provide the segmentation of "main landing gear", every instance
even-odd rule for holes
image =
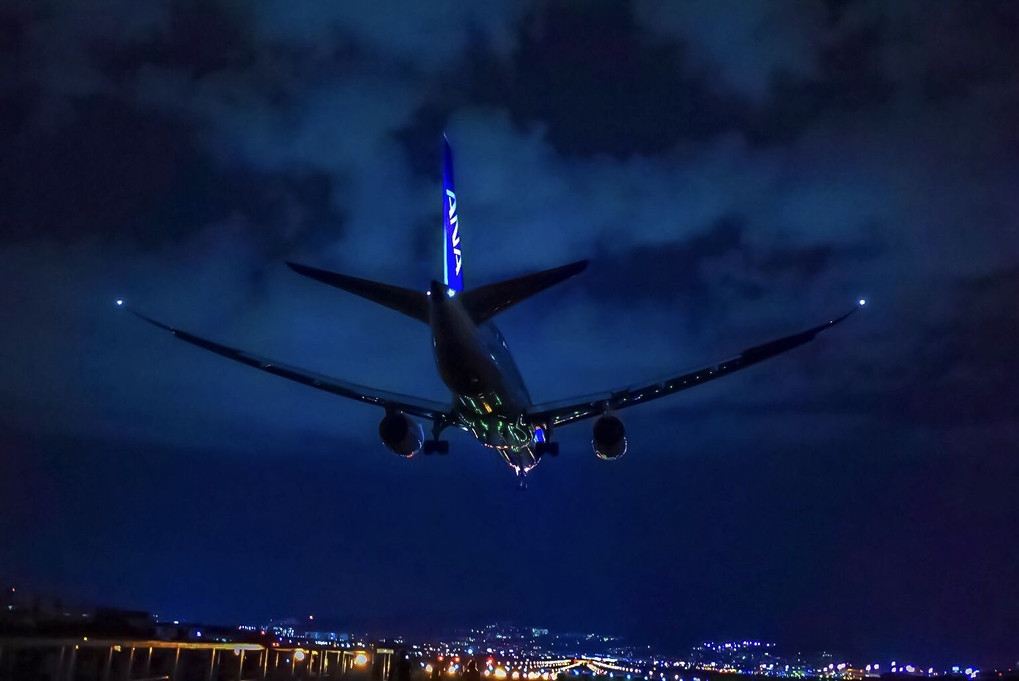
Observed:
[[[540,458],[546,454],[553,457],[558,456],[559,452],[559,442],[539,442],[534,444],[534,450],[536,458]]]
[[[449,453],[449,442],[445,440],[430,439],[423,442],[422,445],[422,452],[427,455],[434,454],[444,455]]]
[[[437,420],[433,423],[432,434],[432,438],[422,443],[422,450],[425,455],[438,454],[445,455],[449,453],[449,442],[445,440],[440,440],[439,436],[444,429],[449,425],[441,420]]]

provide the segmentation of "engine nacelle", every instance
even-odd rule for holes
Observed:
[[[387,448],[399,456],[410,458],[421,449],[424,440],[423,429],[421,424],[411,419],[401,412],[393,412],[386,415],[379,424],[379,434],[382,441]]]
[[[626,453],[627,445],[624,425],[620,419],[610,414],[606,414],[599,417],[594,423],[592,444],[595,454],[602,460],[613,460],[619,458]]]

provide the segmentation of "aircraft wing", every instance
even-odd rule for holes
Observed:
[[[184,331],[171,327],[125,306],[118,300],[119,305],[141,319],[172,334],[183,341],[263,371],[341,396],[382,407],[395,409],[428,420],[444,420],[450,423],[457,423],[450,405],[431,400],[385,391],[352,383],[281,363],[204,339]]]
[[[732,358],[696,369],[684,371],[665,378],[616,390],[582,396],[533,406],[528,411],[529,420],[533,423],[544,423],[550,426],[559,426],[646,402],[694,387],[729,374],[780,354],[813,340],[817,334],[841,322],[856,310],[804,331],[749,348]]]

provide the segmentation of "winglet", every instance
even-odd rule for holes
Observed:
[[[448,289],[459,292],[463,290],[462,263],[462,252],[458,219],[451,146],[444,133],[443,138],[443,209],[444,237],[443,256],[444,282]]]

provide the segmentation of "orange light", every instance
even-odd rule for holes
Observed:
[[[294,656],[295,660],[299,662],[303,661],[305,658],[305,654],[303,650],[299,650],[295,651]]]
[[[360,652],[355,656],[354,661],[355,665],[360,666],[364,666],[368,661],[368,656],[364,652]]]

